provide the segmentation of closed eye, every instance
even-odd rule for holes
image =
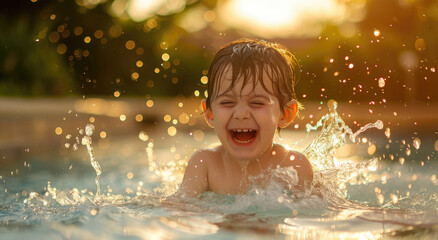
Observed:
[[[222,101],[221,103],[220,101],[220,105],[231,105],[235,103],[231,101]]]
[[[265,105],[265,103],[263,102],[256,101],[258,102],[251,102],[251,105],[257,106],[261,106]]]

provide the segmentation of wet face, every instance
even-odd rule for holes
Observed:
[[[229,157],[241,162],[248,162],[260,158],[264,154],[271,151],[275,132],[281,121],[283,115],[280,109],[278,99],[263,88],[259,82],[254,88],[253,81],[249,81],[245,86],[242,86],[243,81],[239,78],[236,83],[230,91],[229,89],[231,82],[231,71],[228,71],[224,78],[220,79],[221,83],[216,95],[212,100],[211,105],[211,109],[206,112],[206,118],[210,125],[214,127],[216,134],[221,142]],[[268,90],[272,92],[272,82],[266,74],[262,79]]]

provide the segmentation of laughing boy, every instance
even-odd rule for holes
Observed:
[[[307,158],[302,154],[287,147],[274,142],[274,134],[291,123],[298,111],[298,104],[295,97],[294,86],[299,69],[297,60],[286,48],[280,45],[259,40],[242,39],[228,44],[218,51],[208,71],[208,97],[202,101],[205,119],[209,126],[213,128],[221,143],[219,147],[198,150],[189,161],[183,181],[177,193],[195,197],[206,191],[210,191],[221,194],[244,194],[252,186],[266,186],[268,181],[272,180],[272,172],[284,168],[295,170],[297,179],[292,183],[285,183],[285,187],[302,190],[311,184],[313,177],[313,170]]]

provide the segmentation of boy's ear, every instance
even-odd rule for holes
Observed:
[[[206,99],[203,99],[201,102],[202,107],[203,111],[204,117],[208,125],[212,128],[214,127],[213,114],[211,110],[212,109],[207,109],[206,103]]]
[[[298,104],[296,100],[292,100],[285,104],[284,109],[284,113],[279,122],[279,126],[280,128],[284,128],[288,126],[293,120],[297,113],[298,109]]]

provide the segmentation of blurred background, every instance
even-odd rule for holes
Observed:
[[[259,38],[284,44],[296,54],[302,65],[302,77],[296,91],[310,100],[321,101],[321,88],[325,97],[343,100],[379,101],[383,93],[388,102],[437,101],[437,82],[433,80],[437,58],[438,2],[430,0],[313,0],[309,1],[215,0],[79,0],[72,1],[54,0],[21,0],[5,2],[1,7],[0,94],[4,96],[85,96],[96,95],[110,97],[117,95],[143,96],[147,95],[162,96],[184,96],[203,95],[206,71],[214,53],[221,45],[241,37]]]
[[[150,141],[148,133],[163,128],[161,135],[175,137],[184,129],[201,142],[205,141],[203,121],[198,106],[205,93],[209,63],[220,46],[242,37],[258,38],[286,45],[301,63],[301,76],[296,86],[297,97],[306,108],[290,129],[305,130],[305,123],[313,123],[328,111],[324,104],[331,98],[340,102],[339,110],[346,122],[357,128],[381,118],[391,133],[403,135],[407,140],[424,134],[436,151],[438,83],[436,70],[438,57],[438,2],[434,0],[272,0],[268,1],[258,0],[19,0],[4,2],[0,7],[0,156],[5,163],[25,155],[60,146],[60,153],[66,155],[68,141],[76,135],[79,124],[83,128],[87,122],[97,124],[102,149],[109,148],[108,135],[144,131],[139,140]]]

